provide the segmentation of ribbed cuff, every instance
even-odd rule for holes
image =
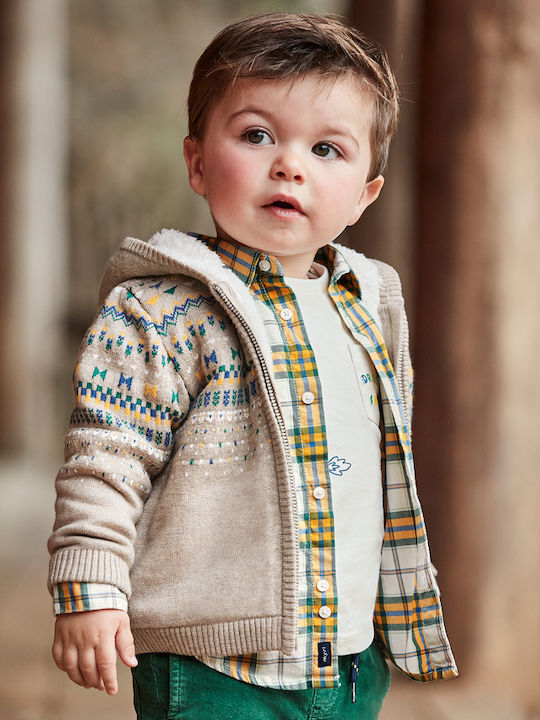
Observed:
[[[82,548],[65,548],[58,551],[51,557],[49,569],[48,587],[51,594],[55,584],[67,582],[103,583],[113,585],[119,589],[129,598],[131,591],[128,566],[125,561],[113,554],[102,550]]]

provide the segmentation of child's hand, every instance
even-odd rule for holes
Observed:
[[[56,621],[54,642],[52,652],[56,664],[61,670],[65,671],[73,682],[86,688],[94,688],[106,691],[108,695],[115,695],[118,689],[116,667],[116,649],[124,665],[134,668],[137,664],[134,649],[134,642],[127,613],[121,610],[97,610],[58,615]]]

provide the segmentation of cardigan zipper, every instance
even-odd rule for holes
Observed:
[[[406,344],[402,325],[403,321],[403,317],[400,317],[399,339],[395,354],[393,354],[395,359],[394,368],[394,372],[403,409],[403,418],[408,426],[410,422],[410,418],[408,417],[408,413],[404,383],[403,374],[405,347]],[[393,360],[392,353],[389,357]],[[388,301],[385,302],[389,305]]]
[[[288,448],[288,437],[287,432],[275,394],[272,380],[262,351],[254,333],[249,325],[243,316],[223,291],[219,285],[215,284],[213,288],[217,293],[224,304],[235,316],[242,326],[248,336],[257,356],[274,415],[277,421],[283,445]],[[298,529],[298,511],[296,493],[293,483],[292,463],[290,453],[286,453],[287,473],[292,491],[291,495],[295,520],[294,526],[295,550],[297,549],[299,544]]]
[[[397,357],[396,368],[395,368],[398,387],[403,405],[404,414],[404,418],[407,424],[409,431],[410,429],[410,422],[409,411],[407,403],[407,396],[405,392],[403,373],[404,365],[405,343],[404,333],[402,328],[400,328],[399,339],[399,343],[396,356]]]
[[[399,345],[397,355],[397,361],[396,372],[398,387],[402,400],[405,401],[405,397],[403,379],[403,362],[404,344],[402,336],[402,333],[400,333]]]

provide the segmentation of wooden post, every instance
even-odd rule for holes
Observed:
[[[381,44],[387,52],[398,80],[402,97],[399,128],[396,136],[392,142],[388,167],[385,173],[385,184],[380,197],[355,226],[347,231],[346,236],[350,245],[369,256],[378,258],[394,265],[400,272],[406,299],[410,297],[409,312],[412,318],[413,310],[412,298],[415,280],[414,253],[416,230],[416,146],[418,71],[421,27],[421,0],[370,0],[351,3],[349,16],[354,25]]]
[[[52,452],[56,463],[59,459],[60,429],[65,424],[59,413],[56,385],[63,356],[61,319],[64,311],[66,246],[64,197],[66,185],[65,168],[67,99],[66,88],[66,0],[52,0],[38,4],[30,0],[17,0],[13,22],[15,39],[13,85],[13,152],[10,178],[12,235],[9,245],[9,284],[2,310],[4,320],[3,369],[7,376],[7,407],[3,407],[2,419],[6,448],[28,460],[41,461]]]
[[[12,212],[13,198],[12,190],[14,121],[13,114],[13,89],[14,49],[13,45],[15,12],[13,3],[8,3],[0,14],[0,231],[1,235],[0,246],[0,266],[3,270],[0,285],[0,336],[4,339],[0,345],[0,450],[7,453],[13,449],[12,434],[8,432],[10,424],[15,397],[14,389],[9,379],[10,372],[8,331],[7,310],[11,284],[11,274],[5,270],[10,267],[12,255],[13,216]]]
[[[415,439],[420,490],[426,508],[433,552],[440,567],[448,627],[463,674],[517,696],[531,712],[540,702],[537,668],[539,664],[540,610],[539,596],[540,540],[536,515],[540,502],[539,381],[535,362],[540,354],[540,242],[540,121],[540,5],[534,0],[507,1],[474,0],[425,3],[418,169],[419,220],[415,354],[417,377]]]
[[[385,44],[400,75],[403,93],[410,96],[399,63],[401,57],[415,58],[411,43],[421,45],[417,85],[412,67],[408,79],[420,88],[411,115],[405,101],[403,108],[408,117],[393,145],[387,185],[381,198],[350,234],[353,246],[388,260],[404,273],[410,299],[415,298],[413,317],[413,358],[416,370],[414,441],[419,489],[426,515],[434,562],[439,568],[447,626],[462,674],[461,683],[500,699],[505,695],[531,717],[540,712],[540,686],[536,679],[539,662],[540,612],[540,536],[536,514],[540,505],[540,383],[535,361],[540,355],[540,157],[540,4],[534,0],[429,0],[421,10],[413,0],[351,3],[350,15],[357,26]]]

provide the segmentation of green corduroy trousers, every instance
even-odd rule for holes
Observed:
[[[373,720],[377,718],[390,683],[390,672],[378,648],[373,644],[360,655],[356,683],[356,702],[352,702],[351,666],[353,655],[339,657],[340,687],[327,689],[285,690],[267,688],[243,682],[216,671],[191,657],[158,653],[142,654],[138,656],[139,665],[133,670],[134,702],[138,720]]]

